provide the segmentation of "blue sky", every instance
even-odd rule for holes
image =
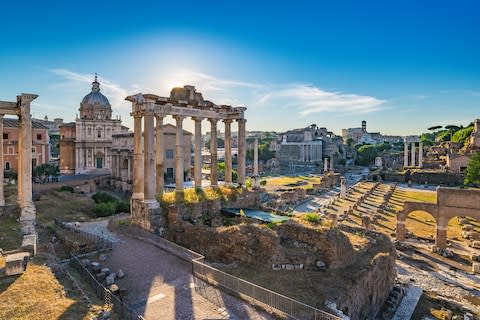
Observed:
[[[140,92],[168,96],[171,87],[192,84],[208,99],[219,103],[247,106],[247,130],[285,130],[315,123],[339,133],[342,128],[359,126],[362,119],[367,121],[369,131],[379,131],[389,134],[416,134],[435,124],[465,124],[480,116],[480,5],[475,1],[299,1],[216,2],[198,1],[165,2],[79,1],[74,4],[66,1],[11,1],[1,4],[0,37],[0,100],[12,100],[22,91],[40,95],[31,108],[35,117],[61,117],[68,121],[74,120],[81,99],[89,92],[94,73],[98,72],[103,93],[109,98],[115,114],[121,115],[126,125],[131,127],[128,103],[123,101],[124,96]],[[185,128],[192,129],[191,121],[185,121]]]

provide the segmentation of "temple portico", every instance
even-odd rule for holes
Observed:
[[[30,111],[30,103],[39,96],[32,94],[22,94],[17,97],[17,102],[10,102],[0,101],[0,136],[3,136],[3,119],[4,115],[13,115],[17,116],[19,120],[18,155],[17,202],[20,208],[21,212],[20,218],[21,230],[23,236],[22,247],[27,247],[35,253],[36,243],[36,234],[35,230],[36,210],[32,198],[32,123]],[[3,169],[0,175],[0,205],[5,205],[3,189],[4,178]],[[3,146],[0,150],[0,160],[3,160]]]
[[[165,117],[170,116],[174,118],[176,123],[175,164],[175,182],[176,192],[180,194],[184,191],[185,172],[189,172],[190,168],[184,168],[185,152],[190,152],[190,146],[185,145],[183,126],[186,119],[191,119],[195,122],[194,165],[194,177],[195,187],[201,187],[202,160],[201,155],[201,125],[204,120],[209,121],[211,138],[210,145],[210,183],[213,187],[218,185],[217,176],[217,127],[219,121],[223,122],[225,127],[225,184],[232,184],[232,155],[231,148],[232,144],[231,125],[233,121],[238,121],[238,156],[237,160],[238,180],[238,185],[245,186],[246,134],[246,121],[244,117],[245,107],[233,107],[225,105],[218,106],[209,101],[205,101],[200,93],[196,92],[194,86],[186,86],[182,88],[173,88],[170,97],[162,97],[151,94],[139,94],[127,97],[126,100],[132,102],[132,110],[131,115],[134,119],[134,164],[133,181],[132,212],[135,212],[135,201],[139,200],[149,208],[155,208],[159,206],[155,196],[163,193],[163,167],[164,153],[162,125]],[[142,144],[142,131],[143,133],[143,147]]]

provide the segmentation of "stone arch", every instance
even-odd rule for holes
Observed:
[[[415,211],[422,211],[426,212],[431,215],[435,222],[436,227],[438,223],[438,212],[437,205],[433,203],[426,203],[414,202],[406,201],[403,210],[397,213],[396,235],[397,241],[405,241],[406,237],[406,220],[409,215]]]
[[[128,174],[129,162],[128,158],[124,158],[121,162],[120,172],[120,176],[123,182],[124,181],[128,180]]]

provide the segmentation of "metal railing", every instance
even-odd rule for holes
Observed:
[[[77,256],[73,255],[70,261],[70,266],[76,270],[80,275],[82,279],[86,281],[97,295],[99,299],[103,300],[106,305],[110,305],[112,307],[112,311],[116,313],[120,319],[131,320],[143,320],[143,317],[132,310],[116,295],[112,293],[109,289],[105,288],[94,276],[81,262]]]
[[[105,250],[112,250],[113,246],[113,242],[110,240],[105,238],[100,235],[91,233],[78,229],[74,227],[69,227],[63,222],[56,221],[56,225],[60,228],[56,230],[56,233],[65,243],[71,247],[71,254],[76,255],[102,249]]]
[[[280,316],[298,320],[339,320],[340,318],[334,315],[278,293],[247,281],[224,272],[217,269],[204,263],[204,256],[163,238],[158,237],[154,240],[141,237],[136,238],[154,245],[164,250],[169,252],[182,259],[192,263],[192,274],[197,278],[202,281],[225,291],[262,309]],[[206,298],[217,304],[217,299],[207,294]]]
[[[300,320],[306,319],[311,320],[339,320],[340,318],[336,316],[275,292],[234,276],[207,265],[203,263],[203,258],[192,260],[192,270],[194,275],[198,278],[212,285],[219,287],[240,298],[260,308],[270,312]]]

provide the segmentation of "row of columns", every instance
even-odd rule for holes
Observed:
[[[320,161],[322,156],[322,147],[321,145],[311,144],[302,144],[298,147],[300,147],[300,161],[305,162],[307,162]]]
[[[416,142],[411,142],[410,159],[411,157],[410,164],[409,163],[409,153],[408,142],[404,141],[404,167],[413,167],[417,166],[416,159]],[[418,167],[422,168],[423,166],[423,143],[419,141],[418,162]]]
[[[154,201],[157,194],[162,194],[164,187],[164,145],[162,128],[164,116],[154,115],[153,110],[132,112],[134,123],[133,193],[132,198],[142,199],[146,202]],[[176,191],[183,192],[185,148],[184,144],[183,125],[184,116],[175,115],[176,127],[175,162],[175,177]],[[201,124],[202,118],[192,117],[195,123],[194,170],[194,179],[195,187],[201,187],[202,178],[201,133]],[[246,144],[245,119],[237,119],[239,134],[238,159],[238,181],[239,185],[245,185],[245,172]],[[211,167],[210,184],[214,186],[218,185],[217,176],[217,119],[208,119],[211,127],[211,139],[210,143]],[[225,183],[232,184],[231,120],[226,118],[225,122]],[[144,121],[143,130],[143,153],[142,150],[142,117]],[[154,130],[154,117],[156,121],[156,126]],[[186,152],[190,152],[188,147]]]

